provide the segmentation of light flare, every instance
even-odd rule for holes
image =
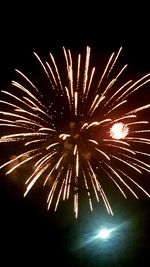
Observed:
[[[129,129],[125,124],[120,122],[121,123],[117,123],[113,124],[110,130],[110,136],[115,139],[122,139],[126,137],[128,135]]]

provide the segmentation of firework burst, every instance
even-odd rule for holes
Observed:
[[[31,189],[39,180],[43,180],[43,186],[49,185],[49,192],[47,198],[48,210],[52,205],[56,211],[61,199],[66,200],[73,196],[74,210],[75,216],[77,219],[80,196],[83,192],[87,193],[90,209],[93,210],[93,197],[99,202],[101,198],[109,214],[113,214],[109,201],[103,186],[100,173],[106,177],[106,180],[110,181],[118,188],[122,195],[126,198],[125,187],[138,199],[138,196],[135,188],[139,189],[149,197],[148,193],[134,178],[143,172],[150,172],[150,167],[148,160],[150,154],[146,151],[150,141],[147,135],[150,131],[148,128],[148,121],[142,119],[139,115],[144,110],[149,108],[150,104],[140,105],[131,105],[131,99],[135,96],[135,92],[150,82],[150,73],[135,81],[130,80],[120,84],[120,78],[127,66],[126,64],[118,70],[118,59],[122,48],[116,53],[112,53],[103,72],[100,76],[90,62],[90,54],[91,50],[88,46],[85,55],[79,54],[75,59],[70,50],[63,48],[64,58],[63,66],[57,65],[54,56],[50,53],[47,62],[42,61],[38,55],[34,53],[41,69],[41,74],[47,82],[42,89],[20,71],[16,69],[17,74],[23,82],[12,81],[12,86],[11,90],[1,90],[1,102],[0,121],[1,133],[6,132],[0,138],[0,143],[21,143],[22,152],[0,166],[0,169],[11,166],[5,174],[9,174],[24,164],[31,162],[34,168],[25,183],[26,189],[24,195],[25,197]]]

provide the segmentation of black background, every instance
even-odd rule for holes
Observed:
[[[1,172],[0,191],[0,256],[1,266],[12,265],[17,266],[28,265],[53,266],[59,265],[72,266],[149,266],[149,239],[150,231],[149,229],[150,217],[149,199],[143,197],[140,201],[130,198],[126,201],[112,195],[112,200],[115,216],[110,218],[103,209],[98,208],[92,213],[82,209],[78,220],[75,220],[70,207],[59,209],[57,213],[46,211],[46,204],[41,201],[43,197],[42,189],[25,199],[23,198],[21,189],[14,184]],[[71,2],[67,4],[60,4],[42,3],[33,5],[29,5],[20,2],[20,4],[7,4],[1,8],[0,29],[0,89],[7,87],[14,74],[13,69],[16,68],[23,70],[25,68],[30,70],[30,62],[32,59],[31,53],[35,51],[42,56],[47,56],[50,51],[57,53],[64,46],[73,50],[84,49],[88,44],[95,53],[99,53],[108,57],[112,51],[117,50],[122,46],[125,62],[129,64],[129,73],[136,77],[141,76],[150,71],[150,45],[149,32],[150,24],[146,5],[127,6],[123,1],[118,4],[111,4],[107,3],[103,6],[89,2],[82,5],[76,2]],[[105,223],[120,227],[117,235],[112,238],[112,242],[103,244],[101,241],[95,241],[87,242],[88,238],[94,235],[97,228]],[[147,190],[149,187],[149,175],[146,176]],[[3,152],[1,148],[0,156],[3,157]],[[150,97],[150,93],[146,98]]]

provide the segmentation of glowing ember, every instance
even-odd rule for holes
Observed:
[[[110,134],[112,138],[117,139],[122,139],[126,137],[128,135],[129,129],[125,124],[120,122],[121,123],[117,123],[113,124],[113,125],[110,130]]]

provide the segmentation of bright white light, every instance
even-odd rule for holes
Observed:
[[[129,129],[124,123],[121,122],[113,124],[110,130],[110,136],[115,139],[122,139],[126,137],[128,135]]]
[[[110,233],[111,231],[107,229],[101,229],[98,234],[98,237],[102,239],[108,239],[110,235]]]

